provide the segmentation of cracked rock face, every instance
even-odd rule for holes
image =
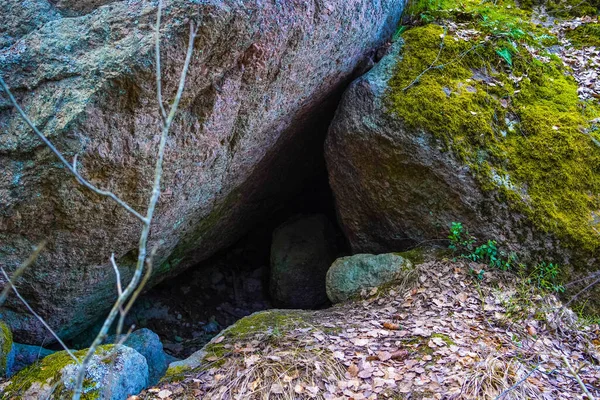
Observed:
[[[153,223],[149,248],[157,247],[151,285],[194,264],[236,240],[248,227],[295,187],[318,163],[324,126],[336,96],[371,50],[381,45],[395,29],[404,5],[402,0],[299,1],[176,1],[166,1],[162,27],[163,90],[166,101],[173,98],[186,51],[188,21],[195,20],[200,27],[183,99],[167,145],[162,193]],[[111,190],[143,214],[149,197],[159,135],[155,85],[153,43],[156,3],[145,1],[7,1],[0,6],[0,73],[37,126],[70,159],[77,154],[82,174],[99,187]],[[81,188],[26,126],[3,94],[0,98],[0,233],[0,263],[10,271],[26,259],[35,244],[47,239],[47,248],[21,280],[20,290],[33,306],[63,337],[73,337],[105,313],[116,296],[115,277],[108,258],[114,252],[125,283],[132,275],[141,225],[112,202]],[[48,336],[13,298],[1,314],[21,342],[33,342]]]

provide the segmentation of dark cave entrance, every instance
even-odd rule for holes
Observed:
[[[284,202],[260,223],[255,226],[242,238],[232,246],[219,252],[207,260],[175,277],[164,282],[153,288],[140,297],[128,315],[128,325],[135,325],[136,329],[149,328],[160,336],[167,353],[177,358],[184,358],[203,347],[212,337],[241,318],[258,311],[274,308],[269,292],[270,258],[272,235],[274,230],[288,219],[298,215],[324,214],[334,226],[338,256],[347,255],[348,246],[337,224],[333,198],[328,182],[326,171],[324,169],[320,174],[308,182],[296,196]]]

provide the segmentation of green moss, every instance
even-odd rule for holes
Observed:
[[[186,366],[179,365],[181,366],[169,367],[164,376],[161,380],[161,382],[179,382],[185,379],[187,373],[193,369]]]
[[[498,191],[514,209],[527,215],[540,230],[553,233],[569,245],[591,251],[598,250],[600,242],[594,215],[600,208],[600,152],[589,122],[600,115],[598,104],[580,102],[577,93],[577,85],[559,61],[549,55],[545,63],[534,58],[525,48],[524,44],[530,45],[539,32],[521,25],[526,34],[519,39],[507,40],[505,35],[482,35],[467,41],[444,32],[444,28],[433,23],[404,31],[404,51],[390,82],[387,96],[389,112],[401,118],[406,126],[415,132],[426,131],[472,170],[482,189]],[[515,27],[524,21],[508,10],[500,25],[510,26],[511,17]],[[475,19],[470,27],[483,32],[494,24],[490,21]],[[543,55],[543,40],[535,44]],[[505,11],[499,4],[497,13]],[[427,71],[416,81],[421,71]],[[444,35],[442,51],[439,47]],[[436,59],[435,67],[429,68]]]
[[[37,384],[43,386],[47,385],[51,387],[55,387],[53,394],[57,398],[69,398],[73,391],[66,388],[64,384],[62,371],[66,366],[75,363],[66,351],[61,351],[50,355],[35,363],[20,372],[12,378],[9,385],[5,388],[4,395],[8,398],[18,398],[26,393],[32,385]],[[82,400],[92,400],[99,399],[103,388],[99,387],[97,383],[90,379],[86,378],[83,385]],[[100,346],[96,354],[108,355],[115,345]],[[73,354],[81,361],[86,354],[86,350],[82,350]]]
[[[432,333],[431,337],[434,338],[439,338],[443,340],[446,344],[447,346],[451,346],[456,344],[448,335],[440,333]]]
[[[6,323],[0,320],[0,377],[5,376],[7,370],[8,356],[12,350],[13,342],[13,338],[12,333],[10,329]]]
[[[415,248],[410,250],[398,253],[394,253],[396,254],[411,261],[413,265],[417,265],[423,263],[425,260],[425,250],[421,248]]]
[[[258,312],[241,319],[223,333],[228,338],[243,338],[253,334],[264,332],[265,333],[271,333],[279,331],[283,331],[300,326],[306,326],[305,313],[293,310],[270,310],[268,311]]]
[[[591,23],[585,24],[579,26],[574,29],[567,32],[566,36],[571,42],[574,46],[578,47],[582,47],[593,46],[600,47],[600,24],[596,23]]]

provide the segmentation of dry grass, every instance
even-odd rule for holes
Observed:
[[[274,399],[291,400],[300,397],[305,398],[318,393],[322,393],[324,380],[334,384],[342,377],[345,371],[341,365],[335,361],[332,354],[329,350],[317,348],[298,348],[279,352],[276,348],[266,348],[263,354],[238,357],[228,360],[226,364],[219,368],[218,374],[214,375],[214,387],[204,394],[203,398],[208,399]]]
[[[491,354],[482,361],[468,377],[463,386],[463,390],[461,398],[469,399],[496,400],[523,400],[543,398],[539,389],[527,381],[534,372],[516,359],[505,359],[498,355]]]

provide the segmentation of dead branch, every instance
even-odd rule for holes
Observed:
[[[563,362],[564,362],[569,370],[573,376],[577,381],[583,391],[588,398],[590,400],[595,400],[594,396],[592,396],[587,388],[577,373],[572,367],[567,358],[565,355],[562,355]]]

